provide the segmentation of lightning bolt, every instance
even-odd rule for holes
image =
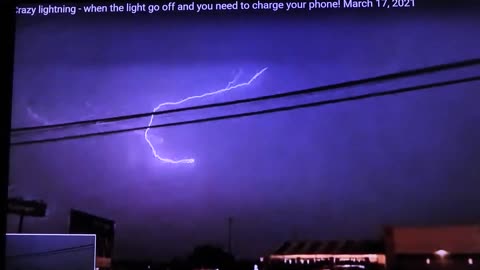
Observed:
[[[225,88],[216,91],[210,92],[205,93],[200,95],[191,96],[178,101],[172,102],[165,102],[160,104],[153,109],[153,113],[157,112],[162,108],[166,106],[179,105],[192,100],[205,98],[211,96],[217,95],[226,92],[239,88],[248,86],[252,83],[261,75],[268,69],[264,68],[258,72],[246,82],[235,84],[240,74],[237,74],[233,80],[229,82]],[[190,164],[196,162],[193,158],[174,160],[169,158],[161,157],[154,146],[149,137],[149,132],[151,128],[155,115],[152,114],[147,128],[144,133],[145,140],[150,148],[152,153],[155,158],[161,161],[166,163],[177,164]]]
[[[37,113],[30,107],[26,107],[28,115],[36,121],[39,122],[44,125],[48,125],[50,124],[48,120],[42,117]]]

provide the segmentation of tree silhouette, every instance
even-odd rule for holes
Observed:
[[[202,246],[197,246],[189,257],[189,261],[191,265],[195,268],[210,269],[224,269],[230,266],[234,263],[234,257],[230,254],[226,252],[221,248],[215,246],[209,245],[200,245]]]

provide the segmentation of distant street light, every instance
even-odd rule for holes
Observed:
[[[443,258],[449,254],[446,250],[440,249],[441,250],[438,250],[434,253],[437,255],[441,257],[442,258]]]

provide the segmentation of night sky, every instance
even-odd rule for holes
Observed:
[[[151,130],[150,137],[160,156],[172,159],[195,158],[195,164],[165,164],[154,157],[141,131],[102,137],[16,147],[11,148],[11,196],[45,200],[48,204],[48,218],[26,218],[24,227],[26,232],[67,233],[70,207],[116,221],[115,255],[119,257],[154,258],[165,259],[190,252],[196,244],[213,243],[226,246],[228,217],[233,216],[233,250],[239,257],[257,257],[271,251],[287,239],[372,239],[380,237],[383,224],[414,225],[471,223],[480,221],[480,111],[478,107],[480,82],[394,96],[239,119]],[[384,16],[367,16],[362,13],[308,17],[252,17],[247,20],[206,17],[199,18],[107,17],[23,17],[18,21],[13,109],[13,127],[31,126],[152,111],[158,104],[221,89],[234,80],[233,84],[246,82],[264,68],[269,68],[249,85],[206,98],[189,101],[181,106],[197,105],[301,89],[421,67],[480,57],[479,20],[476,15],[435,12],[398,12]],[[480,74],[480,67],[431,75],[292,99],[158,117],[153,122],[160,123],[378,91]],[[110,126],[119,128],[148,125],[146,118]],[[15,232],[18,218],[9,218],[9,230]],[[84,132],[98,131],[102,127],[80,129]],[[66,135],[65,130],[47,136]]]

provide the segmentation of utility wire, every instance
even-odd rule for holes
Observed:
[[[33,257],[37,256],[54,255],[65,253],[69,253],[93,248],[95,244],[86,244],[88,245],[84,245],[66,248],[60,249],[50,250],[41,252],[29,253],[14,255],[9,255],[5,257],[9,258],[16,258]]]
[[[480,81],[480,76],[476,76],[459,79],[427,84],[416,86],[402,88],[388,91],[384,91],[357,95],[341,98],[331,99],[288,106],[284,106],[268,109],[261,110],[242,113],[225,115],[177,122],[147,126],[114,130],[101,132],[83,134],[35,140],[28,140],[11,143],[11,146],[30,145],[35,144],[61,141],[78,139],[116,134],[142,130],[174,126],[186,125],[224,120],[228,119],[239,118],[272,113],[288,111],[305,108],[312,107],[322,106],[345,102],[361,100],[371,98],[398,94],[417,91],[458,84],[477,81]]]
[[[480,57],[472,59],[444,64],[409,70],[372,77],[333,84],[312,88],[256,97],[225,102],[179,108],[154,112],[134,114],[128,115],[88,120],[69,122],[57,124],[17,128],[11,129],[11,132],[22,132],[49,129],[65,128],[73,126],[87,125],[122,121],[153,116],[180,112],[235,105],[288,97],[315,93],[367,84],[413,76],[418,75],[434,73],[447,70],[480,65]]]

